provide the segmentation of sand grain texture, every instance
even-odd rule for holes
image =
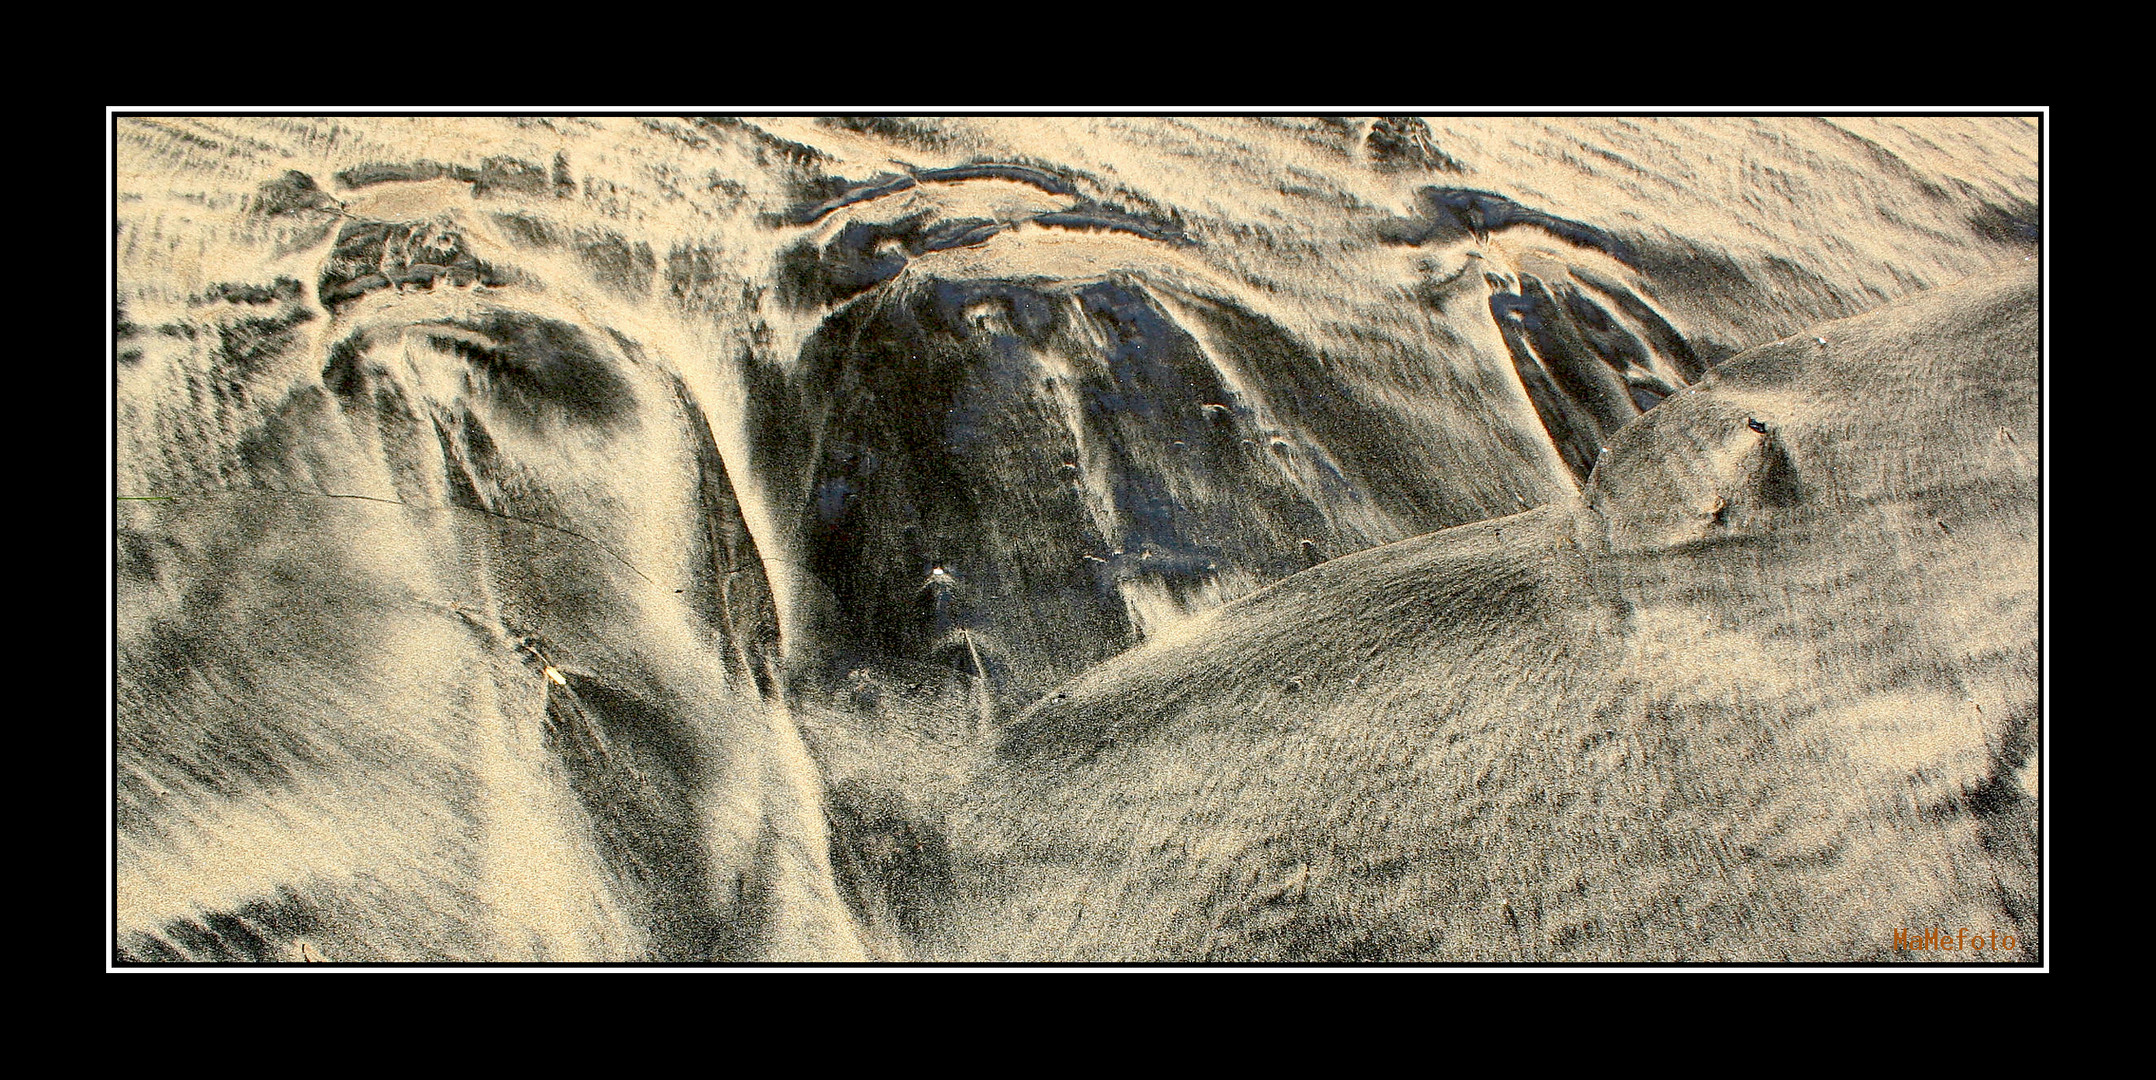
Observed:
[[[1581,118],[122,117],[116,122],[115,947],[119,961],[1888,960],[1896,927],[2011,929],[2037,954],[2038,142],[2034,118]]]
[[[1215,613],[1184,636],[1139,648],[1071,683],[1018,721],[978,783],[979,816],[968,824],[985,910],[958,918],[987,955],[1056,959],[1359,960],[1872,960],[1888,958],[1891,927],[1969,925],[2013,931],[2031,956],[2038,947],[2035,880],[2036,552],[2036,413],[2037,278],[2030,268],[1958,285],[1740,355],[1621,435],[1583,498],[1326,562]]]

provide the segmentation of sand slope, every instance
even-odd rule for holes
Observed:
[[[1019,720],[976,785],[976,812],[960,830],[971,895],[945,947],[970,955],[1054,959],[1453,960],[1866,960],[1887,958],[1896,926],[2010,931],[2035,956],[2036,280],[2033,266],[1941,289],[1742,354],[1620,435],[1581,500],[1381,547],[1314,568],[1074,680]]]
[[[1796,912],[1825,926],[1787,955],[1872,956],[1889,920],[2030,917],[2020,851],[2035,519],[2028,356],[2004,345],[1992,372],[1941,345],[2014,336],[1926,292],[2036,252],[2038,139],[2032,118],[133,117],[115,121],[116,949],[124,960],[731,960],[941,956],[1765,956]],[[1914,306],[1711,373],[1740,349],[1919,294]],[[1995,900],[1969,889],[1996,862]]]

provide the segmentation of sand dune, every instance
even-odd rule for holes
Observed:
[[[1978,926],[2011,931],[2025,960],[2039,946],[2035,870],[2036,464],[2037,283],[2033,268],[1946,288],[1738,356],[1621,434],[1581,498],[1323,563],[1074,680],[1015,722],[971,794],[960,863],[969,873],[950,946],[960,954],[1035,959],[1886,960],[1894,926]]]
[[[361,961],[1890,959],[1896,927],[2012,929],[2026,961],[2040,945],[2034,864],[2037,137],[2033,118],[128,117],[116,119],[116,955],[124,961]]]

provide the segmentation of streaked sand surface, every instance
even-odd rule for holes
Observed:
[[[2036,957],[2037,129],[2025,118],[750,118],[118,118],[116,942],[123,960],[406,960],[1888,960],[1895,927],[2012,929]]]

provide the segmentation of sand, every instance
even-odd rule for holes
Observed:
[[[279,118],[124,116],[115,119],[115,962],[1605,961],[2038,960],[2038,134],[2034,117]],[[2014,935],[2014,950],[1914,949],[1897,929]]]

